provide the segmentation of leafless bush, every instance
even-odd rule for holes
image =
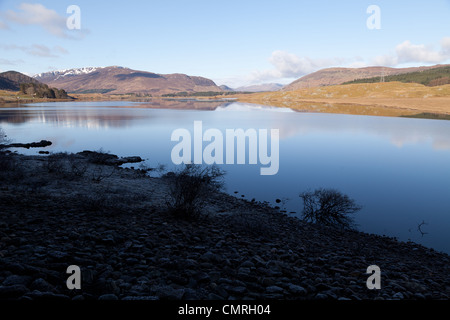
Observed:
[[[88,164],[85,161],[78,159],[73,155],[68,159],[69,163],[70,171],[70,175],[75,178],[82,178],[85,174],[86,173],[88,168]]]
[[[215,193],[219,191],[223,188],[223,180],[224,172],[220,170],[217,166],[202,167],[198,165],[188,164],[176,172],[164,176],[170,180],[170,188],[168,198],[166,203],[168,208],[171,213],[178,217],[182,217],[188,219],[199,217],[207,199]]]
[[[44,164],[45,169],[50,173],[63,174],[66,172],[66,160],[69,154],[65,153],[56,153],[48,156],[45,163]]]
[[[111,168],[108,169],[111,171],[106,171],[104,167],[100,166],[95,169],[92,174],[92,181],[98,183],[99,183],[105,179],[110,177],[115,173],[116,169],[115,165]]]
[[[355,229],[354,218],[348,215],[353,214],[363,209],[362,207],[356,204],[354,200],[334,189],[318,189],[313,192],[305,192],[299,195],[304,201],[303,219],[309,222],[321,224],[328,226],[339,227],[346,229]]]

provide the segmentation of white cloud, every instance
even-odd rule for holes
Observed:
[[[398,57],[393,54],[389,54],[387,55],[379,56],[374,59],[373,60],[373,65],[382,66],[391,66],[391,67],[395,66],[399,64],[398,59]]]
[[[88,30],[83,30],[80,32],[74,33],[67,29],[67,17],[60,15],[54,10],[46,8],[43,4],[21,3],[18,11],[8,10],[5,15],[7,20],[23,25],[36,25],[40,26],[52,35],[63,38],[74,39],[74,36],[83,37],[88,33]]]
[[[324,68],[328,68],[337,66],[341,67],[356,68],[366,67],[371,65],[390,66],[394,67],[400,64],[407,63],[435,64],[442,63],[450,59],[450,37],[444,37],[440,43],[440,47],[437,51],[431,46],[413,44],[411,41],[405,41],[396,46],[395,51],[392,53],[379,56],[370,61],[366,60],[361,57],[355,57],[351,59],[344,58],[315,59],[307,57],[300,57],[294,54],[280,50],[274,51],[269,59],[273,69],[253,71],[249,76],[221,79],[220,83],[225,83],[232,86],[239,86],[257,84],[268,82],[274,82],[283,83],[287,80],[297,79],[303,76]]]
[[[68,54],[69,52],[64,48],[60,46],[56,46],[55,45],[54,50],[61,54]]]
[[[34,44],[29,49],[28,53],[35,56],[44,57],[58,57],[54,54],[53,54],[51,49],[47,47],[48,46]]]
[[[52,58],[56,58],[60,56],[57,54],[68,54],[68,51],[62,47],[58,46],[54,47],[55,48],[50,48],[44,45],[34,44],[30,46],[7,45],[0,45],[0,49],[7,50],[16,50],[21,51],[29,55],[40,57]]]
[[[412,62],[439,63],[447,58],[440,52],[433,51],[433,49],[424,45],[413,45],[410,41],[406,41],[396,46],[396,53],[399,59],[399,63]]]
[[[278,51],[273,52],[271,57],[269,60],[271,64],[275,67],[276,71],[280,76],[282,78],[289,78],[296,77],[303,74],[310,73],[318,67],[318,63],[308,58],[301,58],[293,54],[283,51],[278,50]]]
[[[7,26],[4,22],[0,21],[0,30],[4,30],[9,29],[8,24]]]
[[[450,59],[450,37],[446,37],[441,40],[441,46],[440,50],[435,50],[432,46],[428,46],[421,44],[417,45],[408,40],[396,46],[394,53],[376,57],[373,61],[375,65],[396,66],[403,63],[435,63],[433,64],[441,63],[449,59]]]
[[[11,66],[20,64],[24,62],[23,60],[12,60],[4,59],[0,58],[0,65],[9,65]]]
[[[446,55],[450,56],[450,37],[444,37],[441,41],[442,52]]]
[[[308,57],[300,57],[294,54],[279,50],[273,52],[269,60],[269,61],[274,67],[274,69],[253,72],[248,78],[248,81],[252,83],[258,83],[270,81],[279,81],[282,79],[290,79],[299,78],[303,76],[316,71],[320,69],[340,65],[348,60],[340,58],[320,59],[312,59]]]

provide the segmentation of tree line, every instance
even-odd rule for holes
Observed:
[[[396,81],[406,83],[418,83],[427,86],[439,86],[443,85],[450,84],[450,66],[435,68],[423,71],[409,73],[396,75],[385,76],[384,79],[385,82],[392,82]],[[359,79],[343,83],[346,84],[376,83],[381,82],[382,77],[372,77],[374,78]]]
[[[56,99],[68,99],[69,97],[64,89],[51,88],[44,84],[28,83],[20,83],[20,93],[32,96],[39,98]]]

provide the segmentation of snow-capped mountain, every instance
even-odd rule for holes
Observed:
[[[70,76],[82,75],[86,75],[97,71],[106,68],[104,67],[82,67],[84,68],[79,68],[69,69],[54,71],[43,73],[38,74],[32,77],[39,81],[48,81],[50,77],[53,81],[55,81],[62,78]],[[121,67],[114,67],[116,68],[120,68],[124,69]]]
[[[115,66],[110,67],[91,67],[54,71],[35,75],[34,79],[57,88],[61,88],[71,93],[99,93],[118,94],[135,93],[157,95],[180,92],[222,92],[222,89],[217,86],[213,81],[202,77],[190,76],[183,74],[171,74],[165,75]]]

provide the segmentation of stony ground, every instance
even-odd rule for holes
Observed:
[[[56,161],[48,158],[15,156],[15,166],[1,172],[0,203],[0,299],[62,299],[115,299],[125,300],[160,299],[268,299],[287,300],[298,299],[450,299],[449,256],[416,244],[399,242],[394,239],[350,231],[342,231],[305,223],[260,204],[252,203],[223,194],[215,194],[209,201],[204,211],[208,215],[198,220],[185,220],[174,217],[167,213],[166,204],[170,178],[149,178],[141,171],[91,164],[83,156],[64,156]],[[67,268],[71,265],[78,265],[82,272],[82,290],[69,291],[66,286]],[[366,288],[367,269],[371,264],[381,267],[382,289],[371,291]]]

